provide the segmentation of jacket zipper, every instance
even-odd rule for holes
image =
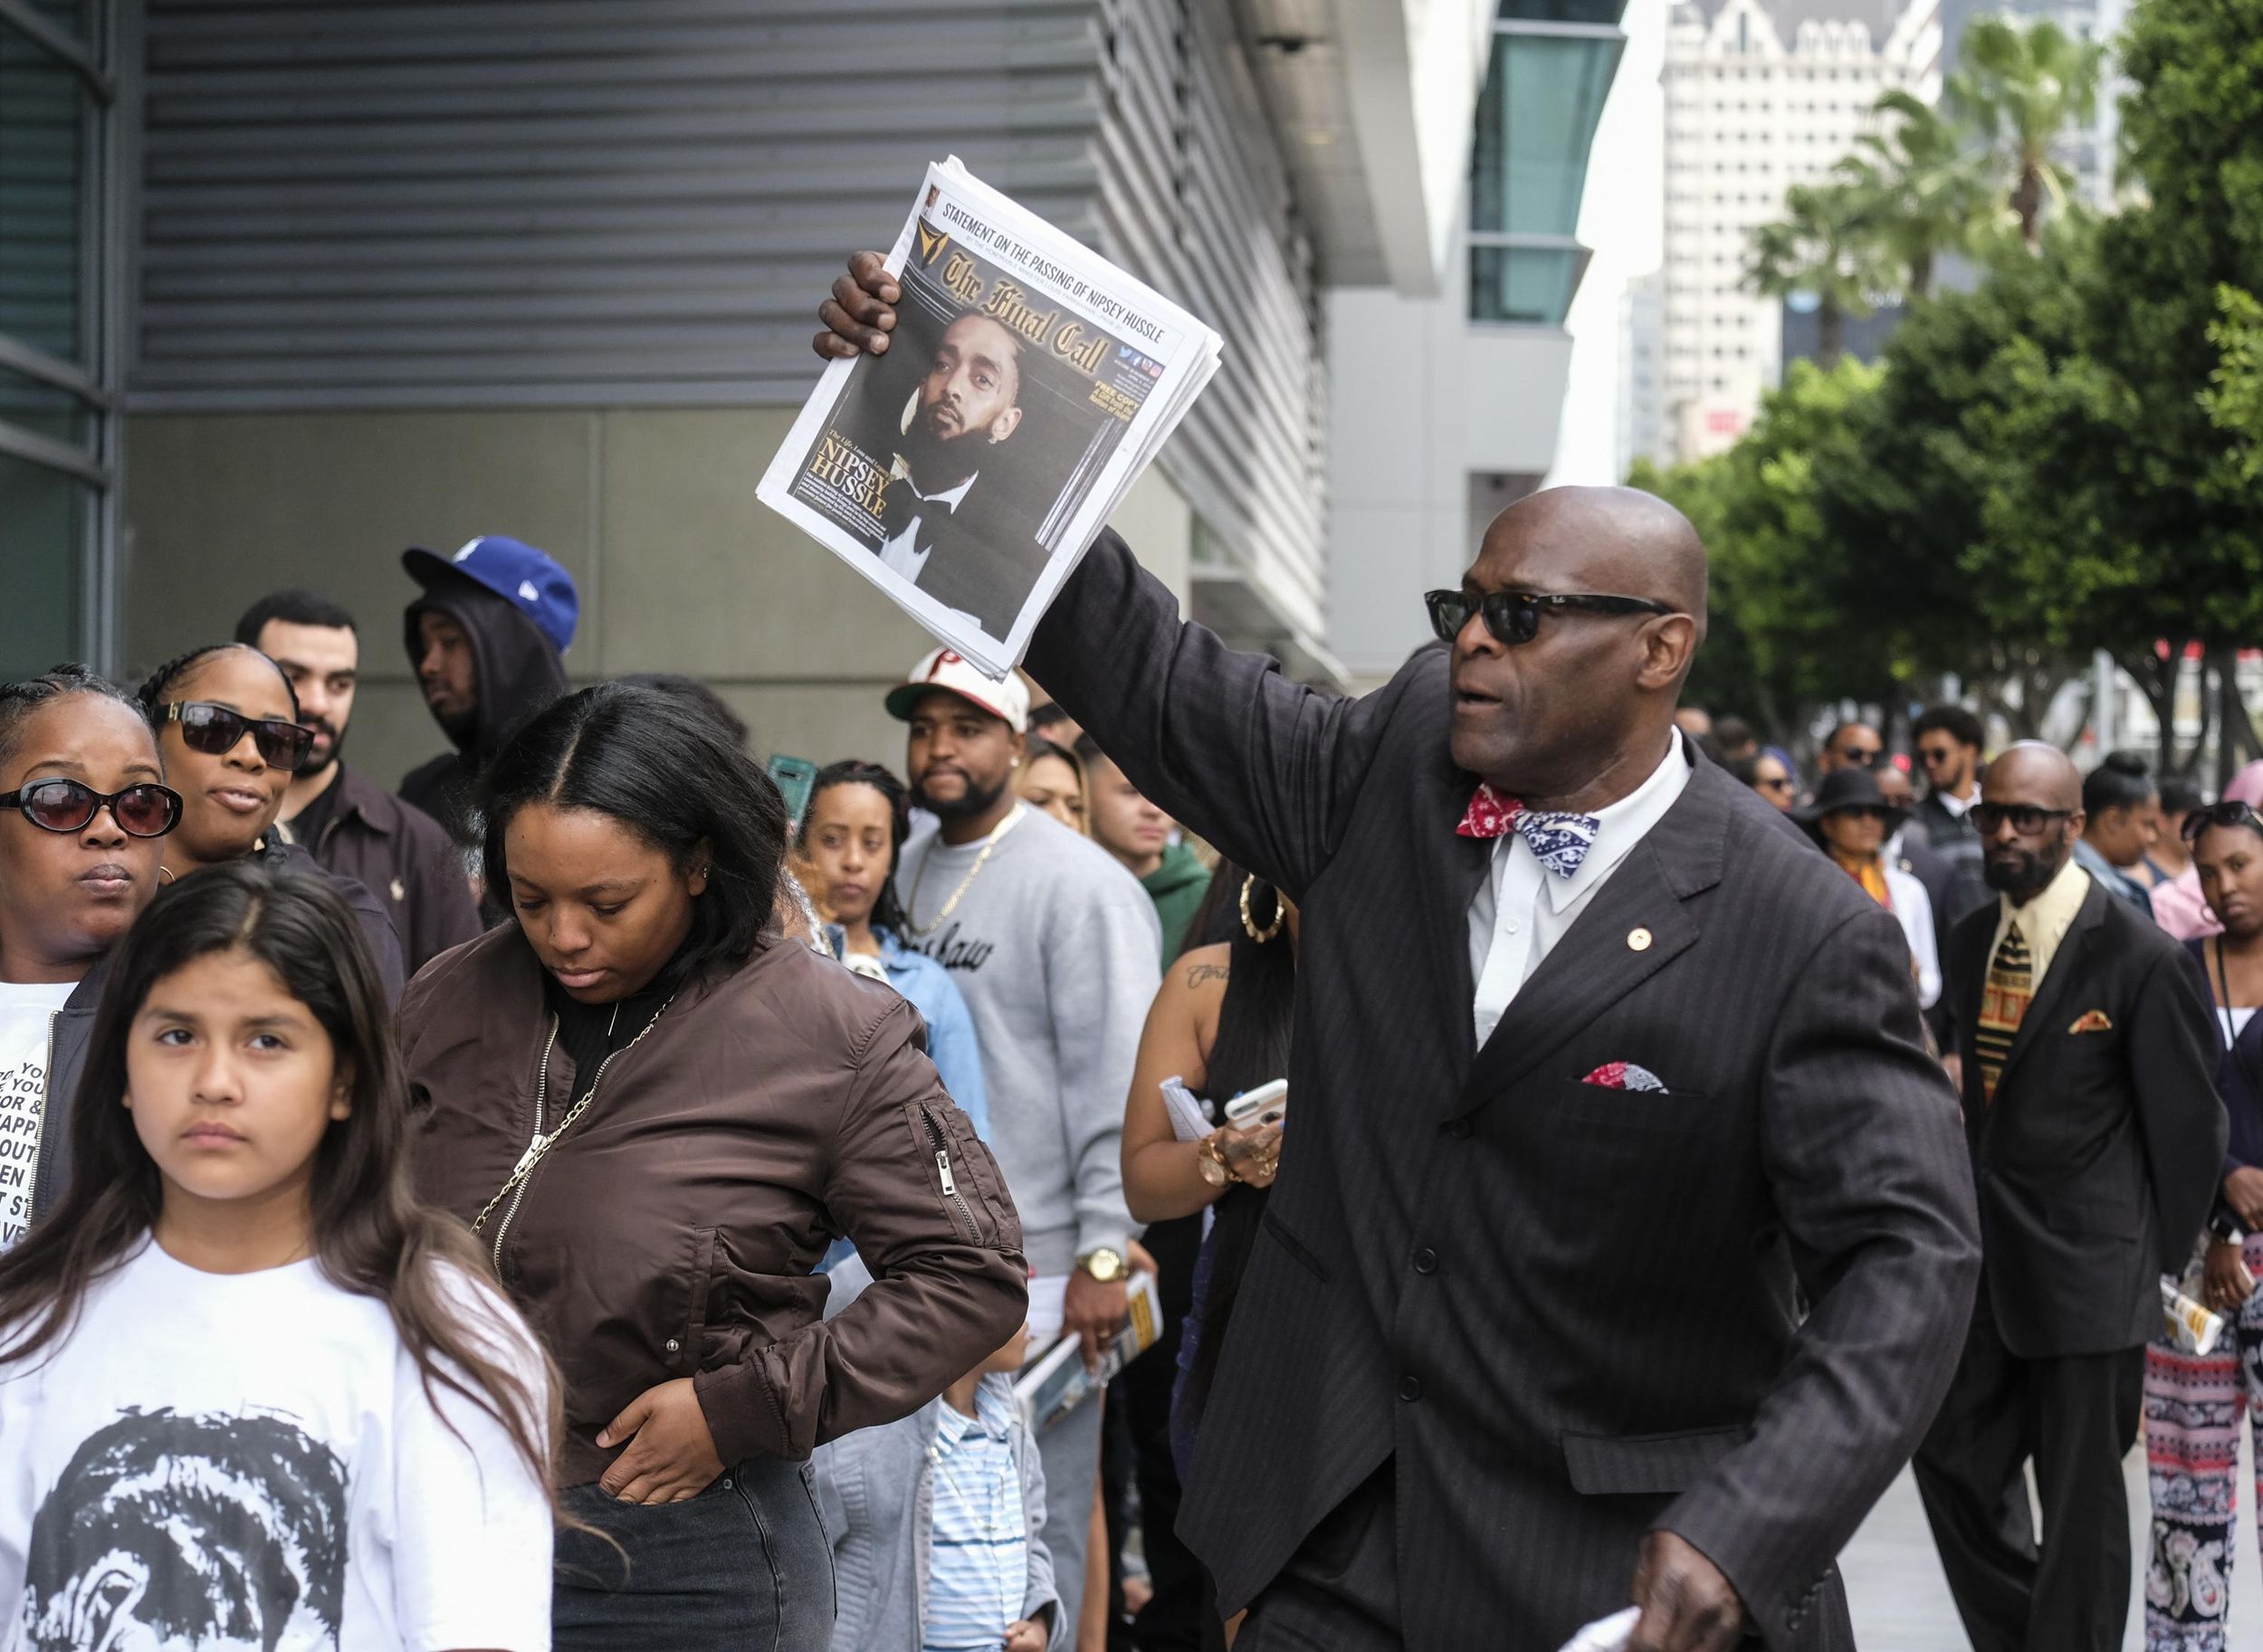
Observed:
[[[944,1132],[932,1112],[922,1107],[921,1115],[932,1148],[942,1192],[964,1219],[969,1242],[979,1246],[979,1229],[969,1205],[957,1189],[950,1161]]]
[[[533,1140],[539,1141],[543,1132],[547,1084],[548,1063],[559,1032],[559,1019],[554,1013],[552,1034],[544,1047],[534,1102]],[[530,1171],[514,1193],[498,1227],[491,1255],[500,1274],[502,1265],[501,1249],[509,1228],[534,1173]]]

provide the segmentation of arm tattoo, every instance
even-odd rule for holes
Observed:
[[[1228,966],[1206,963],[1198,963],[1189,966],[1186,980],[1190,988],[1210,982],[1227,980],[1231,973]]]

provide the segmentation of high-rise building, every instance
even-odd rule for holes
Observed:
[[[1485,73],[1466,170],[1466,200],[1437,297],[1345,282],[1330,294],[1330,646],[1356,688],[1382,682],[1430,635],[1419,596],[1425,589],[1456,585],[1492,517],[1539,486],[1555,461],[1573,343],[1564,323],[1590,254],[1575,237],[1593,140],[1627,42],[1619,23],[1627,0],[1493,0],[1485,33]]]
[[[1623,479],[1638,458],[1665,464],[1674,456],[1666,417],[1665,341],[1664,333],[1665,299],[1663,272],[1654,271],[1628,282],[1621,293],[1619,382],[1616,425],[1615,473]]]
[[[1906,87],[1929,103],[1938,98],[1941,78],[1941,0],[1683,0],[1671,13],[1663,77],[1666,100],[1665,351],[1666,414],[1678,458],[1697,458],[1729,445],[1750,425],[1762,394],[1781,375],[1781,329],[1778,301],[1755,296],[1742,284],[1753,228],[1780,215],[1788,186],[1821,178],[1874,123],[1873,105],[1885,91]]]

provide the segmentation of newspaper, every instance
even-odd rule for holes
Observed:
[[[1122,1329],[1102,1349],[1098,1370],[1087,1372],[1081,1355],[1081,1339],[1074,1333],[1065,1335],[1036,1360],[1025,1366],[1015,1380],[1015,1398],[1032,1437],[1103,1389],[1126,1364],[1155,1344],[1165,1326],[1154,1275],[1139,1270],[1127,1278],[1127,1316]]]
[[[954,157],[934,165],[885,263],[902,289],[888,351],[829,364],[758,486],[758,496],[881,587],[945,645],[996,679],[1019,662],[1039,616],[1103,523],[1217,368],[1220,337],[1168,300],[969,174]]]

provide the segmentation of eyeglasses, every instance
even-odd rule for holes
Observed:
[[[1774,793],[1790,793],[1794,788],[1794,781],[1787,777],[1778,777],[1771,778],[1761,778],[1753,782],[1755,789]]]
[[[1840,748],[1838,754],[1841,761],[1852,767],[1866,769],[1873,768],[1884,755],[1883,748]]]
[[[2228,799],[2191,811],[2181,826],[2181,836],[2187,844],[2195,844],[2201,833],[2211,827],[2247,827],[2263,835],[2263,817],[2249,804],[2234,799]]]
[[[2008,820],[2016,833],[2024,836],[2039,834],[2051,821],[2070,817],[2076,811],[2069,809],[2048,809],[2035,806],[2002,805],[1983,802],[1972,807],[1970,816],[1981,837],[1993,837]]]
[[[163,721],[179,723],[185,743],[193,750],[215,757],[231,751],[250,731],[263,762],[272,768],[294,771],[311,748],[313,731],[287,721],[253,719],[212,702],[169,702],[163,709]]]
[[[1956,748],[1951,745],[1943,744],[1935,746],[1919,746],[1918,750],[1919,759],[1929,768],[1947,763],[1954,755]]]
[[[87,827],[100,810],[107,807],[120,830],[131,836],[148,838],[165,836],[175,828],[182,813],[183,799],[168,788],[154,783],[142,783],[104,795],[74,779],[56,778],[39,782],[0,797],[0,807],[16,807],[34,826],[57,834],[77,833]]]
[[[1678,611],[1665,603],[1645,598],[1606,595],[1491,592],[1475,598],[1459,590],[1432,590],[1424,598],[1437,636],[1450,643],[1457,637],[1474,614],[1482,614],[1488,632],[1499,642],[1511,646],[1530,643],[1537,635],[1542,613],[1588,612],[1604,614],[1647,613],[1664,616]]]

